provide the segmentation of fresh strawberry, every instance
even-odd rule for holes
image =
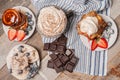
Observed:
[[[17,39],[18,41],[22,41],[26,35],[24,31],[23,30],[19,30],[17,34]]]
[[[106,39],[104,38],[100,38],[97,43],[98,45],[98,47],[105,48],[109,47],[108,46],[108,43]]]
[[[17,31],[14,29],[9,29],[8,34],[9,41],[10,39],[11,41],[15,39],[17,35]]]
[[[91,49],[93,52],[97,47],[97,42],[95,38],[92,42]]]

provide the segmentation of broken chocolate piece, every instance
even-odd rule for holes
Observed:
[[[65,71],[66,70],[70,72],[73,72],[74,66],[69,62],[65,65],[64,69],[65,67]]]
[[[66,52],[68,51],[68,53],[65,54],[61,54],[61,53],[55,54],[53,53],[53,54],[50,54],[51,60],[48,61],[48,65],[47,65],[49,68],[52,68],[56,70],[57,73],[67,69],[66,70],[70,72],[73,72],[73,69],[74,69],[79,59],[74,55],[74,50],[72,49],[67,50]],[[68,54],[69,53],[69,54]]]
[[[55,65],[54,64],[54,68],[57,73],[61,72],[65,69],[63,67],[59,67],[59,68]]]
[[[65,53],[66,48],[64,47],[66,46],[57,46],[57,48],[56,52],[63,53]]]
[[[67,37],[64,37],[66,36],[62,34],[61,36],[51,43],[45,43],[44,46],[44,50],[45,50],[57,53],[65,53],[66,49]]]
[[[73,58],[69,61],[75,66],[76,65],[79,59],[78,58],[74,56],[75,57],[71,57]]]
[[[53,53],[54,54],[50,54],[51,59],[53,60],[57,59],[57,55]]]
[[[63,64],[66,64],[69,60],[68,56],[65,55],[61,57],[61,60]]]
[[[54,44],[50,44],[50,46],[49,50],[51,51],[55,51],[57,46]]]
[[[45,43],[44,48],[44,50],[50,51],[54,53],[52,54],[50,54],[51,60],[48,61],[47,67],[55,69],[56,72],[58,73],[63,71],[66,70],[70,72],[73,72],[73,70],[75,67],[78,61],[78,58],[74,56],[75,50],[73,49],[68,49],[66,52],[67,37],[66,36],[62,34],[62,35],[51,43]]]
[[[48,50],[49,49],[50,43],[45,43],[44,46],[44,50]]]
[[[48,67],[49,68],[53,68],[54,70],[54,65],[52,61],[53,60],[48,60],[47,68]]]
[[[58,55],[59,60],[60,59],[64,56],[64,55],[60,53]]]
[[[55,61],[54,59],[54,64],[58,67],[62,66],[62,63],[58,57]]]

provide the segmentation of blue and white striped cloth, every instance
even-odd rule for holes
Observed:
[[[69,32],[68,30],[65,34],[68,38],[68,40],[67,47],[73,49],[75,49],[75,54],[78,58],[79,56],[79,61],[74,71],[82,73],[91,74],[89,75],[94,75],[105,76],[107,72],[107,52],[108,52],[107,50],[103,51],[95,51],[93,52],[84,46],[78,34],[77,35],[76,26],[77,21],[81,18],[82,15],[90,11],[94,10],[98,12],[99,13],[104,14],[109,16],[110,14],[110,10],[111,0],[31,0],[35,7],[39,10],[44,7],[47,6],[51,5],[55,5],[61,8],[65,11],[73,10],[75,12],[76,16],[72,19],[71,20],[71,24],[69,26]],[[43,36],[42,35],[42,39],[43,43],[50,42],[51,42],[56,39],[54,38],[47,38]]]

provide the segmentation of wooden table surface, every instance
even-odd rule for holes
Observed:
[[[119,32],[118,34],[118,38],[116,42],[113,47],[111,47],[108,51],[108,65],[107,76],[102,77],[96,76],[86,75],[88,74],[76,73],[77,72],[71,73],[65,72],[58,74],[55,73],[55,71],[48,69],[47,69],[46,65],[47,61],[49,58],[46,51],[43,51],[43,43],[42,43],[40,34],[39,34],[36,29],[35,32],[32,36],[32,37],[25,41],[21,42],[17,42],[9,41],[2,28],[1,18],[2,14],[5,9],[10,8],[14,6],[20,6],[18,5],[25,6],[31,9],[35,14],[35,16],[37,12],[33,6],[30,2],[30,0],[0,0],[0,80],[18,80],[8,73],[6,64],[5,60],[8,53],[13,47],[14,46],[18,44],[23,43],[28,44],[36,48],[39,52],[41,56],[42,63],[42,67],[39,72],[39,74],[35,76],[36,77],[32,79],[35,80],[120,80],[120,34],[119,36],[120,32],[120,0],[115,0],[113,1],[113,5],[111,9],[111,16],[115,21],[118,27]]]

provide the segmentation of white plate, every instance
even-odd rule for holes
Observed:
[[[11,65],[12,57],[16,54],[15,49],[16,51],[18,47],[22,45],[23,46],[27,49],[29,50],[27,51],[31,51],[32,50],[30,49],[35,50],[37,51],[36,53],[37,53],[39,57],[39,54],[38,51],[36,50],[36,49],[29,45],[24,44],[20,44],[15,46],[10,50],[10,53],[9,51],[8,55],[6,59],[7,63],[7,68],[10,69],[11,69]],[[24,78],[21,76],[21,77],[12,73],[13,76],[19,79],[26,79]],[[39,59],[37,60],[37,64],[40,68],[40,56]]]
[[[107,22],[111,22],[112,23],[111,28],[114,32],[115,33],[111,34],[109,40],[107,40],[108,42],[108,48],[109,48],[114,44],[116,40],[118,35],[118,31],[117,27],[115,23],[112,19],[113,18],[111,18],[108,16],[101,14],[100,14],[105,21]],[[90,40],[89,42],[88,38],[82,35],[80,35],[81,40],[86,47],[90,49],[91,49],[91,45],[92,41]],[[105,50],[105,49],[97,47],[95,50],[96,51],[98,51]]]
[[[35,30],[36,24],[36,19],[32,11],[26,7],[21,6],[17,6],[12,8],[15,8],[13,9],[21,10],[23,12],[27,12],[31,14],[32,16],[32,21],[35,23],[32,25],[32,29],[33,30],[29,31],[29,34],[25,36],[25,38],[21,41],[28,39],[30,37],[31,37]],[[3,24],[1,25],[3,25],[3,29],[7,36],[8,36],[8,31],[10,27],[11,26],[7,26]],[[17,39],[13,40],[16,41],[17,41]]]

